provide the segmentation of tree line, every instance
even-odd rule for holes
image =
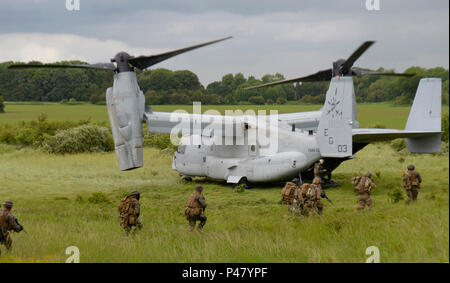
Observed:
[[[272,82],[286,79],[281,73],[263,75],[260,79],[253,76],[245,77],[242,73],[226,74],[218,81],[212,82],[205,87],[201,84],[197,75],[189,70],[182,70],[174,71],[162,68],[137,72],[138,82],[145,95],[147,103],[152,105],[167,104],[190,104],[194,101],[200,101],[204,104],[283,104],[289,101],[310,104],[322,104],[330,82],[315,82],[299,84],[288,84],[246,91],[245,87]],[[12,62],[0,63],[0,113],[3,109],[3,101],[47,101],[69,103],[77,101],[89,101],[94,104],[105,104],[105,90],[113,84],[113,72],[85,69],[52,69],[6,70]],[[389,101],[399,104],[408,104],[413,100],[419,81],[422,77],[440,77],[443,82],[443,103],[448,104],[449,97],[448,90],[449,70],[441,67],[427,69],[417,66],[408,68],[405,72],[416,74],[412,77],[365,76],[354,78],[355,91],[358,102],[378,102]],[[79,64],[84,62],[76,61],[66,61],[59,64]],[[374,71],[392,71],[381,68]],[[40,64],[40,62],[29,62],[35,64]]]

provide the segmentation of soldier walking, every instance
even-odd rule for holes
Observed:
[[[355,186],[355,191],[358,195],[358,204],[355,208],[356,211],[358,211],[365,208],[366,204],[368,208],[371,211],[373,204],[371,197],[371,191],[377,187],[371,178],[372,174],[369,170],[365,175],[366,176],[358,176],[353,178],[351,183]]]
[[[325,176],[329,176],[328,177],[330,180],[330,176],[328,174],[327,170],[324,166],[324,161],[325,160],[321,159],[314,165],[314,176],[315,178],[319,178],[321,184],[323,184],[325,180]]]
[[[295,191],[298,187],[296,183],[294,181],[292,182],[286,182],[286,183],[282,190],[282,203],[287,205],[290,206],[293,204],[294,199],[294,195]]]
[[[0,212],[0,245],[5,245],[8,252],[11,248],[12,244],[12,240],[10,235],[10,231],[19,232],[23,230],[23,226],[19,224],[18,220],[11,214],[11,210],[13,206],[13,202],[8,200],[3,203],[4,208]],[[1,255],[1,248],[0,253]]]
[[[201,221],[200,222],[197,228],[198,232],[202,230],[207,220],[207,219],[204,213],[207,205],[205,198],[202,194],[203,188],[201,185],[197,185],[193,194],[191,194],[187,202],[187,207],[185,211],[185,216],[189,223],[189,230],[192,231],[195,227],[197,221]]]
[[[282,202],[288,205],[288,211],[289,211],[295,214],[304,214],[303,212],[304,208],[304,204],[305,192],[302,192],[302,187],[311,185],[309,184],[302,184],[300,187],[300,179],[296,178],[291,181],[292,182],[287,182],[285,186],[282,190]]]
[[[403,187],[405,188],[407,196],[406,204],[409,204],[412,200],[413,202],[417,201],[418,194],[422,180],[422,179],[419,173],[415,171],[415,166],[411,164],[407,166],[407,171],[404,172],[403,177]]]
[[[294,203],[300,215],[308,216],[308,210],[306,205],[307,203],[307,193],[312,184],[308,183],[304,183],[295,191],[294,196]]]
[[[308,187],[305,186],[306,192],[306,196],[304,201],[305,205],[304,204],[306,211],[310,214],[317,214],[321,215],[323,211],[323,204],[321,200],[323,194],[321,186],[321,181],[319,177],[315,177],[312,184]]]
[[[125,230],[126,236],[131,232],[133,227],[136,227],[134,231],[141,230],[143,226],[139,218],[140,214],[140,192],[135,190],[131,192],[128,196],[124,197],[121,201],[118,208],[120,216],[120,225]]]

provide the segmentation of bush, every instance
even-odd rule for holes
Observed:
[[[170,104],[179,105],[187,105],[192,103],[192,102],[189,97],[185,94],[181,93],[174,93],[169,96],[169,98]]]
[[[441,151],[442,149],[441,154],[447,154],[448,156],[449,150],[449,142],[443,142],[440,144],[442,144],[441,149]]]
[[[234,189],[234,192],[238,193],[242,193],[245,192],[245,185],[243,184],[239,184],[241,185],[237,185]]]
[[[393,190],[388,192],[388,196],[390,201],[394,203],[398,203],[400,201],[404,199],[404,197],[402,191],[399,189],[397,188]]]
[[[277,100],[277,104],[282,105],[286,103],[287,102],[285,98],[283,97],[279,97]]]
[[[401,152],[402,151],[406,148],[406,144],[404,140],[405,139],[397,139],[390,142],[390,146],[397,152]]]
[[[253,96],[248,99],[248,101],[249,103],[259,105],[264,105],[265,101],[263,97],[261,96]]]
[[[306,104],[323,104],[323,103],[325,100],[325,94],[321,94],[314,96],[310,95],[306,95],[301,98],[300,101],[301,103]]]
[[[99,94],[93,93],[90,98],[90,102],[91,104],[104,105],[106,104],[106,94]],[[103,102],[105,104],[100,104]]]
[[[3,96],[0,96],[0,113],[3,113],[4,112],[4,108],[5,108]]]
[[[78,101],[74,98],[70,98],[67,102],[67,99],[62,99],[60,103],[62,104],[69,105],[76,105],[83,104],[83,102],[80,102]]]
[[[143,145],[145,146],[154,147],[160,149],[167,149],[167,148],[175,151],[177,147],[177,145],[173,145],[171,142],[170,138],[170,134],[150,133],[146,133],[143,138]]]
[[[444,113],[442,116],[442,141],[445,142],[449,142],[449,113]]]
[[[48,137],[43,143],[43,149],[49,153],[60,154],[69,154],[87,152],[105,152],[112,151],[114,147],[112,136],[108,129],[104,127],[95,125],[83,125],[78,127],[65,130],[58,131],[55,136]]]
[[[410,104],[410,99],[405,96],[401,95],[403,96],[400,96],[396,97],[396,98],[393,103],[397,105],[406,105]]]
[[[0,143],[23,146],[32,146],[37,147],[41,146],[44,140],[50,136],[55,135],[58,130],[71,128],[90,123],[89,120],[71,121],[62,121],[48,122],[46,114],[40,114],[36,120],[24,122],[24,121],[14,124],[0,124]]]

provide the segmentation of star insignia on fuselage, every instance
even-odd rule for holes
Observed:
[[[342,111],[337,110],[336,108],[340,102],[339,100],[338,100],[334,97],[332,97],[328,102],[327,100],[327,104],[330,106],[327,112],[327,115],[329,115],[331,114],[333,118],[336,116],[342,116]]]

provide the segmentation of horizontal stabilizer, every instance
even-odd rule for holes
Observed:
[[[367,129],[361,128],[352,130],[353,140],[354,143],[366,143],[383,141],[387,141],[400,138],[424,138],[436,135],[442,132],[422,131],[412,131],[389,129]]]
[[[435,78],[426,78],[421,80],[412,106],[406,126],[404,130],[388,129],[352,129],[353,143],[367,143],[381,141],[386,141],[400,138],[404,138],[409,151],[413,153],[436,153],[441,151],[441,83],[441,79]]]

